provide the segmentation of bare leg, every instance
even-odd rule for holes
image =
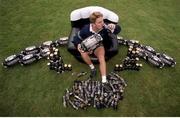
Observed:
[[[80,52],[82,57],[86,64],[88,64],[91,69],[90,76],[92,78],[96,76],[96,70],[91,60],[88,52]]]
[[[90,65],[91,63],[92,65],[92,62],[90,58],[88,53],[86,52],[80,52],[81,55],[86,64]]]
[[[94,52],[94,53],[97,57],[99,61],[100,65],[99,65],[101,76],[106,76],[106,68],[105,55],[105,51],[103,46],[101,46],[97,48]]]
[[[82,51],[80,47],[80,43],[77,47],[77,48],[81,55],[86,64],[91,65],[92,64],[91,60],[89,56],[89,53],[87,52]]]

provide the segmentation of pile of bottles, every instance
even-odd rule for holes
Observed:
[[[55,48],[56,47],[51,47],[50,50],[49,57],[48,55],[49,63],[46,64],[48,65],[50,70],[54,70],[58,73],[63,73],[65,71],[71,71],[72,69],[72,68],[71,64],[64,64],[62,57],[60,54],[59,49]]]
[[[126,58],[124,59],[122,64],[116,64],[114,68],[114,71],[119,72],[117,71],[130,70],[135,70],[139,71],[142,66],[142,64],[138,63],[139,59],[139,48],[137,46],[139,45],[138,41],[135,41],[130,43],[129,41],[129,47]]]
[[[164,53],[160,53],[156,51],[155,50],[155,49],[150,46],[143,45],[138,42],[140,41],[132,40],[125,39],[122,37],[118,37],[118,43],[121,45],[129,46],[128,54],[127,56],[131,58],[136,58],[136,57],[144,59],[146,61],[156,67],[161,68],[166,67],[164,66],[169,67],[174,67],[176,65],[176,61],[171,57]],[[120,65],[116,64],[115,69],[115,70],[117,69],[118,71],[118,67],[122,67],[122,65]],[[140,65],[138,64],[138,66],[142,66]],[[120,70],[122,70],[121,68]]]
[[[98,109],[106,108],[110,108],[110,107],[116,110],[117,108],[118,110],[118,105],[119,101],[123,99],[124,90],[127,85],[123,78],[121,77],[117,74],[113,72],[111,72],[107,77],[108,82],[104,84],[99,81],[94,81],[89,78],[86,80],[85,81],[75,80],[72,88],[70,89],[66,89],[65,94],[63,97],[63,103],[64,107],[66,107],[70,106],[77,110],[80,109],[86,109],[91,106]]]
[[[13,54],[4,59],[4,61],[2,63],[3,67],[6,68],[11,67],[19,63],[20,64],[23,66],[24,65],[28,65],[34,63],[32,62],[37,62],[39,60],[43,58],[47,58],[49,54],[50,50],[50,48],[55,47],[62,46],[66,45],[68,41],[68,37],[63,37],[61,38],[60,38],[54,41],[46,41],[41,44],[38,47],[37,45],[29,46],[24,49],[18,53],[17,54]]]

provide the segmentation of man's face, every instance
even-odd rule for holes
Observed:
[[[96,28],[99,30],[102,29],[104,24],[103,17],[98,17],[100,18],[97,18],[95,23],[94,23]]]

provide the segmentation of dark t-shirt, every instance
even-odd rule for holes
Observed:
[[[103,44],[105,49],[109,49],[112,43],[112,41],[113,35],[117,35],[121,30],[121,29],[119,25],[116,25],[114,32],[112,34],[107,28],[103,27],[103,29],[99,32],[97,33],[100,34],[103,39]],[[87,25],[86,25],[79,31],[75,37],[74,37],[72,42],[73,42],[75,46],[76,48],[78,44],[79,44],[85,39],[90,36],[94,34],[94,33],[90,31],[90,24],[89,24]]]

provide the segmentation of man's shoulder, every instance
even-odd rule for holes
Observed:
[[[88,24],[84,26],[81,30],[89,31],[90,25],[91,24]]]
[[[86,25],[81,29],[80,34],[85,35],[89,35],[90,33],[90,25],[88,24]]]

